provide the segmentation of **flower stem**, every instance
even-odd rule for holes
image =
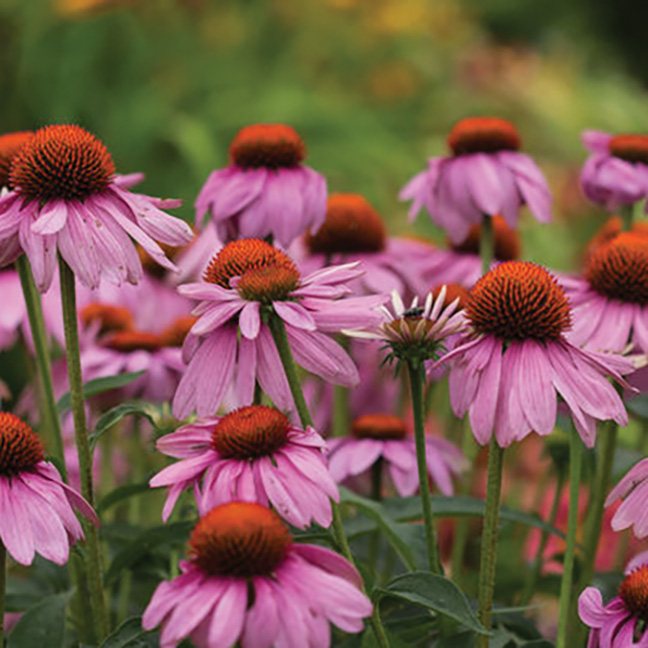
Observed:
[[[371,468],[371,499],[378,502],[382,501],[382,482],[383,466],[384,462],[381,456],[374,463]],[[371,571],[377,574],[377,565],[380,547],[381,534],[378,528],[370,534],[369,538],[368,551],[368,564]]]
[[[27,256],[23,254],[16,260],[16,266],[21,283],[36,355],[36,362],[41,391],[43,414],[43,420],[46,429],[50,432],[53,443],[53,449],[56,457],[59,461],[58,467],[64,480],[67,481],[67,473],[64,458],[64,447],[60,420],[55,398],[52,379],[50,358],[45,329],[41,298],[36,286]]]
[[[618,425],[613,421],[609,421],[609,429],[599,433],[600,442],[598,447],[597,464],[597,469],[593,480],[591,494],[589,502],[583,541],[584,545],[584,565],[579,582],[579,589],[583,589],[590,584],[594,571],[596,556],[602,524],[605,499],[611,477],[618,435]]]
[[[425,530],[428,565],[430,572],[437,574],[442,573],[434,524],[427,468],[423,402],[424,384],[422,376],[422,367],[414,365],[408,361],[408,368],[414,424],[415,439],[420,492]]]
[[[482,275],[484,275],[490,270],[490,266],[494,256],[494,235],[492,222],[492,218],[485,214],[482,220],[480,246],[480,255],[482,262]]]
[[[92,460],[86,426],[78,331],[75,285],[75,276],[65,261],[59,257],[59,266],[68,373],[76,443],[79,461],[81,490],[83,497],[94,507],[94,499],[92,476]],[[97,528],[83,517],[82,523],[86,539],[86,562],[88,583],[93,614],[97,635],[101,642],[109,633],[109,623],[102,584],[101,558]]]
[[[578,518],[578,510],[582,457],[582,443],[575,429],[572,429],[570,439],[570,495],[568,521],[567,544],[563,564],[563,570],[560,593],[560,604],[556,648],[567,648],[569,618],[571,605],[572,582]]]
[[[541,536],[532,569],[529,573],[522,596],[520,604],[524,606],[528,604],[532,597],[539,577],[542,569],[544,552],[549,538],[549,531],[543,530]],[[549,516],[547,523],[553,526],[556,520],[561,497],[565,483],[565,475],[563,470],[558,475],[556,483],[556,487]]]
[[[0,539],[0,647],[4,646],[4,619],[5,611],[6,589],[6,573],[7,569],[6,550],[4,545]]]
[[[499,512],[503,467],[504,448],[499,447],[494,433],[489,444],[487,490],[485,508],[484,526],[482,536],[478,593],[478,618],[486,630],[490,632],[495,578],[497,552]],[[476,644],[477,648],[487,648],[489,644],[489,636],[480,634]]]
[[[269,327],[286,375],[302,426],[312,426],[313,422],[301,388],[295,364],[283,321],[273,313],[269,319]],[[339,506],[335,501],[331,500],[332,514],[333,514],[332,527],[333,534],[342,554],[351,564],[355,564],[343,526]],[[390,644],[379,616],[378,604],[374,604],[370,622],[377,644],[381,648],[389,648]]]

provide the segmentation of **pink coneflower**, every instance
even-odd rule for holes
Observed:
[[[413,495],[417,490],[419,483],[415,442],[404,421],[396,416],[384,414],[368,414],[358,418],[353,422],[350,437],[329,439],[330,454],[329,467],[334,479],[339,483],[350,477],[359,475],[365,472],[381,459],[399,495],[404,497]],[[453,491],[452,477],[458,475],[468,467],[468,463],[459,449],[447,440],[427,434],[426,439],[426,462],[429,476],[444,495],[451,495]]]
[[[600,591],[594,587],[588,587],[580,594],[578,604],[580,619],[591,628],[587,648],[648,648],[648,633],[645,626],[648,621],[648,566],[643,555],[643,562],[631,561],[626,570],[625,576],[619,587],[617,595],[604,605]]]
[[[632,204],[648,196],[648,135],[613,135],[599,131],[590,130],[583,133],[582,140],[585,147],[590,151],[591,155],[584,164],[580,178],[581,185],[584,195],[594,202],[605,205],[608,210],[614,210],[620,206]]]
[[[394,289],[403,296],[417,294],[424,288],[420,260],[421,256],[435,255],[435,249],[430,246],[425,246],[425,253],[421,249],[424,245],[420,241],[389,237],[381,216],[365,198],[358,194],[333,194],[328,197],[326,220],[316,233],[307,235],[298,243],[297,258],[300,270],[307,274],[327,266],[359,261],[365,272],[359,279],[349,284],[355,294],[390,294]]]
[[[199,520],[189,540],[189,559],[181,563],[181,575],[158,586],[143,616],[142,626],[149,630],[161,625],[161,648],[173,648],[188,636],[198,648],[230,647],[238,643],[244,648],[268,648],[279,646],[329,648],[331,641],[330,622],[349,634],[363,631],[363,619],[371,615],[373,605],[360,589],[362,581],[354,567],[338,554],[319,546],[293,543],[291,535],[276,514],[259,504],[235,502],[217,507]]]
[[[82,128],[72,125],[52,125],[40,129],[25,142],[13,158],[9,178],[10,191],[0,199],[0,247],[20,248],[29,258],[37,285],[41,291],[46,291],[51,282],[59,252],[81,282],[90,288],[98,287],[101,277],[118,284],[124,281],[137,284],[142,275],[142,268],[131,237],[137,242],[161,265],[174,269],[156,241],[172,245],[186,244],[192,237],[191,228],[181,220],[170,216],[159,209],[169,204],[125,189],[135,181],[131,176],[115,177],[115,168],[110,154],[100,141]]]
[[[561,396],[574,421],[576,428],[588,447],[594,446],[597,420],[613,419],[620,425],[627,425],[627,413],[617,392],[607,380],[608,375],[625,385],[620,374],[633,371],[632,362],[619,356],[610,356],[582,350],[569,343],[564,336],[571,324],[571,308],[562,288],[544,268],[533,263],[511,261],[500,265],[480,279],[473,287],[465,314],[471,329],[445,359],[454,358],[450,371],[450,398],[455,415],[462,417],[468,411],[474,436],[480,444],[488,443],[494,430],[499,445],[505,447],[534,431],[541,435],[550,435],[555,425],[557,410],[557,396]]]
[[[648,236],[636,231],[622,233],[592,250],[587,261],[583,278],[577,277],[562,277],[561,281],[572,304],[574,325],[567,338],[574,344],[598,351],[621,352],[631,343],[640,351],[648,352]]]
[[[471,226],[468,236],[460,243],[454,244],[450,240],[448,249],[437,249],[433,255],[429,255],[422,269],[422,273],[426,288],[431,285],[438,286],[445,284],[458,284],[470,289],[482,275],[482,260],[480,254],[480,247],[482,224]],[[501,216],[496,215],[492,217],[493,237],[493,264],[504,261],[517,260],[520,255],[521,244],[519,235],[515,230],[509,227]]]
[[[120,390],[119,395],[126,398],[142,398],[155,402],[170,401],[178,385],[185,366],[182,360],[181,348],[185,338],[197,318],[189,316],[190,302],[181,296],[171,287],[145,276],[138,286],[102,286],[99,290],[80,295],[80,301],[83,305],[79,311],[81,327],[81,361],[85,380],[126,373],[145,371],[143,375]]]
[[[415,219],[421,208],[425,207],[433,221],[445,231],[454,243],[459,243],[466,238],[472,225],[479,224],[485,216],[502,215],[511,228],[516,226],[521,205],[526,204],[538,221],[545,223],[551,221],[551,195],[544,176],[529,155],[518,152],[521,142],[517,129],[509,122],[500,118],[475,117],[464,119],[455,124],[448,137],[448,144],[452,152],[451,156],[432,158],[428,161],[428,168],[414,177],[399,194],[400,199],[413,201],[409,212],[410,220]]]
[[[55,467],[44,459],[44,453],[40,440],[27,424],[12,414],[0,411],[0,538],[11,556],[22,565],[30,565],[36,553],[57,564],[65,564],[68,560],[70,544],[84,538],[81,526],[74,513],[75,508],[95,524],[100,524],[93,510],[83,498],[64,483]]]
[[[463,311],[457,311],[459,299],[446,306],[447,287],[442,287],[436,298],[431,292],[427,295],[423,307],[419,306],[418,297],[414,298],[409,308],[405,307],[401,298],[396,292],[392,293],[392,312],[385,307],[381,307],[382,321],[364,327],[355,331],[344,331],[353,337],[382,340],[389,349],[387,361],[396,360],[422,362],[438,358],[439,353],[444,350],[444,342],[448,337],[461,331],[464,326]]]
[[[255,379],[281,410],[292,408],[292,398],[277,350],[267,323],[267,317],[276,315],[283,321],[291,349],[297,363],[309,371],[338,384],[353,386],[358,382],[357,370],[343,348],[328,335],[344,328],[355,328],[379,319],[379,314],[370,310],[383,302],[382,297],[346,297],[350,291],[346,284],[363,273],[353,264],[326,268],[302,278],[294,263],[287,255],[265,242],[257,239],[247,239],[230,243],[217,253],[205,273],[203,282],[181,286],[180,293],[201,302],[192,313],[199,318],[187,337],[183,350],[188,366],[173,400],[174,417],[185,418],[194,408],[200,416],[209,416],[215,413],[231,381],[236,378],[236,390],[240,405],[252,403]]]
[[[323,176],[303,164],[306,152],[305,144],[295,130],[288,126],[279,124],[257,124],[243,128],[234,139],[230,147],[231,166],[212,172],[196,200],[197,222],[202,222],[207,212],[211,213],[219,238],[225,242],[241,238],[264,238],[270,235],[285,247],[309,228],[316,230],[324,221],[326,209],[326,182]]]
[[[287,417],[273,407],[254,405],[238,409],[222,417],[201,419],[159,439],[156,448],[164,454],[184,460],[165,468],[150,480],[151,487],[169,486],[169,491],[163,512],[164,522],[168,519],[180,494],[189,487],[196,487],[199,512],[205,513],[215,506],[232,501],[250,501],[273,507],[282,518],[299,528],[305,528],[313,521],[325,527],[329,526],[332,518],[330,498],[339,501],[337,488],[326,466],[326,443],[313,428],[301,429],[293,425]]]
[[[606,508],[619,499],[624,500],[614,514],[610,525],[614,531],[620,531],[632,527],[636,538],[644,538],[648,536],[648,510],[646,506],[646,498],[648,494],[648,459],[643,459],[630,469],[609,494],[605,503]]]

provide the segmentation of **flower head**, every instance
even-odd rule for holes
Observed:
[[[279,317],[285,326],[292,352],[298,364],[329,381],[348,386],[358,384],[357,370],[344,350],[326,334],[349,328],[355,328],[379,318],[372,310],[384,301],[382,297],[348,297],[349,289],[346,284],[363,273],[353,264],[329,267],[303,277],[292,260],[284,253],[258,238],[230,242],[216,254],[204,274],[204,282],[180,286],[181,294],[200,301],[193,313],[199,318],[185,340],[184,353],[189,365],[175,395],[173,408],[175,416],[182,418],[195,408],[200,416],[213,415],[233,379],[239,405],[248,404],[252,401],[255,379],[281,409],[290,409],[293,403],[279,356],[268,326],[269,317]]]
[[[463,311],[457,311],[458,299],[446,306],[445,299],[447,289],[443,287],[436,298],[431,292],[427,295],[423,307],[419,306],[419,301],[416,297],[409,308],[405,307],[400,297],[396,292],[392,293],[392,312],[385,307],[381,307],[383,321],[370,328],[346,332],[350,336],[382,340],[389,349],[387,360],[391,362],[395,359],[408,362],[421,363],[431,359],[437,359],[444,348],[443,343],[445,339],[463,328]]]
[[[613,135],[598,131],[585,131],[582,136],[582,141],[591,154],[583,166],[580,178],[581,185],[584,195],[594,202],[605,205],[611,211],[622,205],[632,204],[646,197],[648,193],[648,136],[636,134]]]
[[[198,648],[235,645],[238,641],[243,648],[269,648],[273,646],[329,646],[331,622],[346,632],[356,633],[363,629],[362,619],[372,614],[372,604],[360,590],[361,580],[355,569],[336,553],[318,546],[294,543],[290,534],[275,513],[259,504],[242,502],[233,502],[215,508],[201,518],[192,533],[189,543],[189,559],[181,563],[182,574],[172,581],[162,583],[155,592],[143,616],[143,627],[149,630],[161,625],[161,644],[163,648],[172,648],[189,636]]]
[[[142,267],[131,238],[141,245],[157,263],[175,270],[156,241],[172,245],[183,245],[192,238],[191,228],[182,221],[165,214],[159,207],[178,206],[178,201],[165,201],[131,193],[127,190],[140,176],[116,176],[112,157],[100,140],[80,127],[72,125],[52,125],[40,129],[26,139],[12,158],[9,174],[10,191],[0,199],[0,247],[9,246],[28,255],[39,290],[44,291],[50,286],[58,251],[82,283],[90,288],[98,287],[101,277],[118,284],[124,281],[137,284],[142,275]]]
[[[285,247],[308,229],[316,230],[323,223],[326,207],[326,182],[322,176],[303,164],[306,153],[304,142],[293,128],[281,124],[257,124],[243,128],[235,137],[230,147],[231,166],[212,172],[196,200],[197,220],[201,223],[209,211],[220,239],[226,242],[239,238],[272,236]]]
[[[329,498],[339,499],[337,488],[326,467],[326,444],[313,428],[303,430],[294,426],[284,414],[272,407],[254,405],[238,409],[220,418],[202,419],[160,439],[157,446],[161,452],[183,460],[159,472],[150,482],[152,487],[169,486],[169,494],[163,512],[163,519],[167,520],[180,493],[191,486],[197,487],[199,511],[205,512],[217,505],[236,500],[258,502],[266,506],[272,505],[279,515],[295,526],[304,528],[314,520],[324,527],[331,524],[331,507]]]
[[[454,243],[460,243],[465,240],[472,225],[480,224],[484,216],[502,215],[510,227],[516,227],[520,206],[525,203],[540,222],[549,222],[551,218],[551,196],[544,176],[530,157],[520,152],[521,140],[516,128],[506,120],[488,117],[472,117],[461,120],[452,129],[447,141],[453,155],[428,160],[428,169],[415,176],[400,193],[401,200],[412,200],[409,219],[414,219],[422,207],[426,208],[435,224],[443,228]]]
[[[469,331],[441,361],[453,360],[450,366],[450,397],[456,416],[462,416],[468,411],[473,432],[479,443],[487,443],[494,429],[499,444],[505,446],[523,438],[533,430],[542,435],[549,435],[554,428],[557,411],[557,395],[561,396],[574,421],[576,427],[588,447],[594,444],[597,420],[613,419],[623,426],[628,420],[621,398],[605,377],[609,376],[626,385],[620,376],[635,369],[631,361],[619,356],[609,356],[581,350],[569,343],[565,337],[571,324],[571,307],[563,289],[545,269],[533,263],[512,261],[501,264],[482,277],[473,287],[465,313]]]
[[[0,412],[0,539],[11,556],[18,562],[24,565],[32,564],[35,552],[57,564],[65,564],[68,560],[70,544],[83,538],[82,528],[74,513],[74,507],[94,523],[99,524],[95,513],[83,498],[65,484],[54,466],[45,460],[43,448],[39,438],[25,422],[10,413]]]
[[[325,222],[316,233],[307,235],[292,246],[291,250],[298,262],[299,268],[306,274],[332,265],[359,261],[365,273],[349,285],[355,294],[390,294],[393,289],[402,294],[417,294],[424,286],[422,271],[430,254],[434,254],[431,248],[419,242],[400,237],[389,237],[380,213],[362,196],[349,192],[329,195]]]
[[[618,594],[604,605],[600,591],[593,587],[586,588],[581,594],[578,601],[579,615],[582,621],[591,628],[588,643],[588,648],[618,648],[643,647],[648,645],[648,634],[645,627],[648,622],[648,566],[645,555],[640,555],[630,562],[626,570],[625,576],[618,589]]]
[[[329,439],[331,451],[329,462],[331,473],[337,482],[341,483],[348,478],[364,473],[380,459],[384,460],[384,466],[400,496],[409,496],[414,494],[419,487],[415,441],[405,422],[399,417],[387,414],[374,413],[361,416],[354,420],[349,437]],[[447,440],[428,434],[425,439],[427,448],[426,454],[428,475],[444,495],[451,495],[453,491],[452,478],[460,473],[468,467],[467,461],[459,449]]]

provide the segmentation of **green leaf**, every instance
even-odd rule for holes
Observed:
[[[83,391],[84,399],[97,395],[104,392],[122,387],[132,382],[144,374],[145,371],[126,373],[113,376],[104,377],[91,380],[85,383],[83,387]],[[56,406],[61,414],[67,411],[71,408],[71,397],[69,392],[61,397]]]
[[[417,562],[414,553],[411,548],[401,535],[403,530],[401,525],[396,524],[386,513],[383,507],[380,503],[364,498],[353,493],[344,487],[340,487],[341,502],[355,506],[364,515],[374,521],[383,532],[389,542],[393,547],[401,558],[408,569],[414,571],[417,567]]]
[[[141,648],[158,645],[153,632],[143,630],[141,623],[141,617],[133,617],[125,621],[101,644],[101,648]]]
[[[64,645],[66,617],[65,611],[71,596],[70,592],[48,596],[25,612],[10,634],[7,640],[6,648],[60,648]]]
[[[425,572],[414,572],[397,576],[384,588],[376,588],[374,596],[378,601],[381,596],[392,596],[427,608],[457,621],[467,628],[482,634],[489,634],[479,622],[466,597],[460,589],[451,581],[441,576]]]
[[[110,583],[125,569],[129,568],[156,548],[161,545],[169,544],[182,546],[186,541],[195,522],[188,522],[181,522],[164,525],[147,530],[137,536],[124,547],[113,559],[105,576],[105,582]]]
[[[150,492],[149,480],[148,477],[145,481],[137,483],[120,486],[109,493],[98,502],[97,507],[97,513],[100,514],[104,512],[108,509],[124,500],[134,496]]]
[[[135,415],[139,415],[147,417],[153,424],[158,413],[157,408],[152,404],[141,401],[130,401],[118,405],[109,410],[102,415],[97,422],[95,428],[89,436],[89,441],[91,449],[95,447],[100,438],[111,428],[126,416]]]

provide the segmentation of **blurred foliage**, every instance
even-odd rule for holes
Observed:
[[[76,122],[93,131],[107,143],[121,172],[146,171],[145,192],[185,199],[181,214],[191,220],[193,199],[210,171],[226,163],[228,143],[240,127],[255,121],[291,123],[302,133],[309,147],[309,164],[327,175],[331,190],[364,192],[390,219],[391,231],[407,231],[406,206],[397,202],[397,192],[428,156],[443,153],[445,133],[457,119],[470,114],[495,114],[514,120],[523,135],[525,147],[546,171],[556,195],[557,226],[547,228],[525,219],[523,229],[528,257],[563,268],[574,265],[581,241],[601,223],[604,215],[585,204],[578,191],[577,174],[584,155],[578,136],[585,127],[618,131],[643,131],[648,100],[638,81],[629,76],[634,59],[631,40],[624,44],[606,25],[604,2],[583,0],[514,3],[509,0],[319,0],[0,0],[0,132],[24,129],[54,122]],[[419,233],[432,234],[432,226],[422,217],[415,227]]]

